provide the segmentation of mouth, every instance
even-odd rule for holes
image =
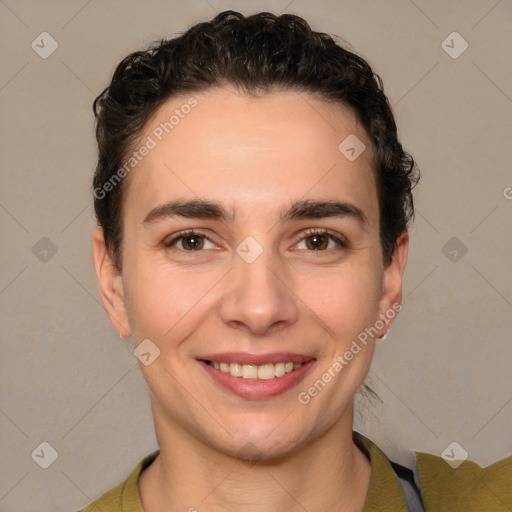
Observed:
[[[269,357],[242,355],[221,355],[197,360],[215,383],[241,397],[249,399],[263,399],[275,397],[289,390],[299,384],[315,364],[317,359],[305,356],[276,354]]]
[[[262,365],[244,364],[236,362],[229,363],[225,362],[217,362],[206,360],[204,362],[210,366],[222,372],[238,378],[248,379],[269,380],[282,377],[286,374],[293,372],[302,366],[302,363],[295,363],[291,361],[274,363],[267,363]]]

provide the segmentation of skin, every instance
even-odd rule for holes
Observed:
[[[276,92],[255,99],[226,87],[195,94],[198,104],[137,166],[127,179],[123,209],[123,272],[118,273],[106,248],[100,227],[93,235],[94,259],[103,304],[113,326],[124,336],[131,336],[136,346],[147,337],[160,349],[160,355],[150,366],[139,365],[149,387],[160,455],[138,480],[144,509],[149,512],[164,510],[238,511],[363,510],[370,482],[370,463],[352,441],[353,399],[368,373],[374,349],[373,339],[306,406],[298,402],[297,394],[308,389],[349,347],[354,339],[402,299],[402,278],[407,259],[408,239],[405,231],[400,238],[389,266],[384,267],[379,236],[379,211],[373,170],[374,156],[369,139],[351,111],[299,92]],[[317,361],[299,385],[277,397],[259,400],[242,399],[216,384],[195,359],[200,355],[230,351],[257,354],[283,351],[311,355]],[[220,202],[236,215],[233,221],[169,217],[149,224],[142,222],[149,211],[176,198],[191,199],[204,198]],[[342,201],[359,207],[368,220],[364,225],[352,217],[290,220],[282,223],[278,214],[296,201],[305,199]],[[141,136],[142,141],[188,100],[188,95],[171,99],[156,111]],[[190,227],[212,238],[194,252],[181,238],[169,249],[162,245]],[[310,228],[325,229],[348,240],[348,248],[341,247],[327,237],[321,250],[315,250],[305,231]],[[337,148],[349,134],[355,134],[367,147],[355,161],[349,161]],[[237,246],[250,235],[263,247],[263,253],[250,265],[236,253]],[[256,447],[258,459],[249,464],[240,453],[249,442]],[[391,322],[377,334],[385,335]]]

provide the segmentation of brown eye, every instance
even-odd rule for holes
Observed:
[[[190,231],[182,233],[175,237],[170,240],[164,242],[164,247],[171,248],[188,252],[200,251],[204,249],[207,242],[213,244],[209,238],[205,235],[201,233],[190,230]]]
[[[310,230],[301,237],[299,244],[305,242],[306,250],[310,251],[325,252],[323,251],[339,248],[344,248],[348,247],[348,243],[336,236],[324,230]]]
[[[182,246],[187,250],[195,250],[202,249],[204,245],[204,241],[202,237],[197,235],[189,235],[185,237],[181,237],[182,241]]]
[[[305,238],[308,249],[315,250],[322,250],[327,248],[330,239],[326,236],[321,234],[315,234],[309,236]]]

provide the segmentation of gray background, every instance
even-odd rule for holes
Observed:
[[[155,39],[172,35],[229,7],[247,14],[264,10],[293,13],[305,17],[314,29],[343,37],[383,76],[385,90],[393,106],[403,145],[417,160],[424,178],[416,190],[417,220],[411,232],[412,246],[405,280],[404,307],[387,340],[378,345],[372,369],[373,384],[384,403],[363,401],[355,425],[398,462],[409,463],[414,449],[439,454],[455,440],[483,467],[511,453],[512,390],[510,385],[512,309],[512,176],[510,160],[512,105],[512,5],[511,1],[378,0],[188,1],[46,1],[0,0],[2,65],[0,82],[2,165],[0,211],[2,245],[0,277],[2,336],[0,420],[1,440],[0,511],[74,511],[125,479],[142,457],[157,448],[146,389],[128,341],[120,340],[102,310],[92,263],[91,236],[94,225],[90,184],[96,156],[91,103],[107,84],[116,64],[129,52],[143,48]],[[458,58],[451,57],[440,45],[455,30],[470,44]],[[38,36],[46,31],[58,42],[58,49],[44,60],[31,46],[33,40],[48,52],[50,40]],[[36,448],[46,440],[59,456],[46,470],[37,464],[52,455],[48,448]],[[454,52],[462,49],[461,40],[448,41]]]

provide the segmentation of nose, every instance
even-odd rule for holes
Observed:
[[[291,325],[297,321],[298,317],[297,299],[293,292],[293,287],[287,274],[284,265],[277,260],[272,261],[273,257],[271,251],[265,251],[254,261],[249,263],[237,254],[234,258],[234,267],[229,274],[227,290],[225,292],[221,307],[221,318],[224,323],[232,328],[245,329],[254,335],[263,335],[275,330],[281,329],[287,325]]]

